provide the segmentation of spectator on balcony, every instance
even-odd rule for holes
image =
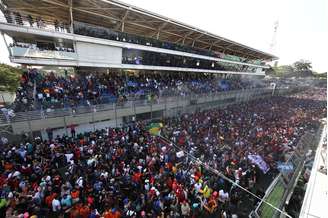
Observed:
[[[20,25],[24,25],[22,17],[20,13],[18,12],[14,12],[14,13],[16,24]]]
[[[63,32],[65,31],[65,26],[64,22],[60,22],[59,24],[60,28],[60,31]]]
[[[57,19],[54,21],[54,25],[55,31],[59,31],[59,23]]]
[[[41,17],[40,16],[36,18],[36,23],[38,28],[43,28],[44,27],[44,23]]]
[[[8,23],[14,23],[14,21],[12,17],[12,12],[8,10],[4,10],[4,15]]]
[[[33,28],[34,21],[33,17],[30,15],[28,15],[27,18],[28,22],[31,28],[32,26]]]

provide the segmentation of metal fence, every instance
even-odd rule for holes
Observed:
[[[270,203],[276,207],[282,210],[283,207],[288,196],[291,192],[302,168],[304,163],[306,153],[309,149],[318,144],[322,130],[321,127],[315,134],[308,132],[304,134],[298,143],[296,148],[288,159],[285,164],[288,166],[292,166],[293,170],[290,172],[280,173],[274,180],[268,188],[265,193],[264,200]],[[270,217],[278,217],[281,215],[279,211],[276,210],[262,201],[261,201],[255,210],[250,216],[251,217],[263,218]]]
[[[116,103],[102,104],[87,106],[80,106],[73,108],[63,108],[47,110],[38,110],[23,112],[17,112],[13,118],[7,119],[2,113],[0,116],[0,124],[8,123],[13,122],[20,122],[25,121],[59,117],[68,116],[75,116],[87,113],[91,113],[105,111],[115,110],[138,107],[147,106],[151,107],[152,106],[160,104],[169,104],[175,103],[179,108],[179,102],[188,101],[198,101],[201,99],[215,99],[219,97],[223,100],[224,99],[233,96],[235,97],[237,101],[242,98],[245,98],[247,94],[249,94],[248,98],[253,98],[264,93],[268,94],[272,93],[270,89],[262,88],[252,89],[238,90],[214,93],[197,94],[186,96],[162,97],[158,99],[149,101],[150,100],[129,100],[124,102]]]

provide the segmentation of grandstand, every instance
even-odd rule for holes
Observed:
[[[289,216],[285,210],[285,206],[303,167],[308,149],[315,147],[322,130],[319,121],[326,112],[325,89],[308,89],[307,85],[293,85],[298,82],[282,83],[262,80],[268,67],[267,63],[279,58],[272,55],[180,22],[116,0],[0,0],[0,31],[6,44],[11,62],[21,65],[24,69],[14,102],[2,108],[0,116],[0,196],[0,217],[117,217],[268,217]],[[64,67],[61,72],[50,70],[46,72],[43,67]]]
[[[2,1],[1,6],[6,22],[1,24],[0,28],[1,32],[14,38],[15,43],[8,45],[11,61],[15,63],[34,65],[58,65],[80,67],[102,67],[120,69],[133,69],[159,71],[199,72],[264,75],[263,69],[267,68],[263,63],[276,59],[276,57],[241,44],[215,35],[199,29],[118,1],[47,1]]]
[[[241,76],[262,76],[268,67],[264,63],[277,59],[277,57],[191,26],[118,1],[1,1],[2,20],[0,30],[8,49],[10,61],[29,68],[22,78],[21,86],[16,93],[16,99],[8,111],[4,111],[3,123],[10,118],[15,133],[40,130],[45,133],[45,129],[62,128],[66,125],[92,123],[115,118],[115,125],[121,125],[124,119],[130,120],[138,114],[148,112],[147,118],[163,115],[163,108],[172,108],[167,104],[168,98],[179,96],[195,104],[198,95],[212,93],[213,97],[207,99],[212,101],[225,96],[214,97],[217,92],[256,88],[261,89],[249,91],[248,96],[260,93],[267,95],[272,91],[264,89],[268,84],[241,81]],[[75,74],[70,76],[53,74],[45,75],[32,68],[34,66],[53,66],[72,67]],[[59,117],[88,112],[88,119],[83,121],[79,118],[58,121]],[[130,110],[120,116],[114,109],[128,105]],[[136,105],[165,103],[139,111]],[[93,112],[107,110],[106,116],[95,116]],[[58,120],[49,124],[43,118],[54,117]],[[181,100],[174,107],[185,105]],[[12,38],[12,42],[8,42],[7,37]],[[30,124],[21,121],[30,120]],[[92,104],[96,107],[91,109]]]

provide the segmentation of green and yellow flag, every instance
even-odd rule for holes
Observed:
[[[163,124],[159,122],[157,123],[152,123],[147,126],[147,129],[151,135],[160,135],[161,128],[163,127]]]

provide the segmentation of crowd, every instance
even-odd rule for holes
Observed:
[[[135,49],[123,49],[122,56],[122,63],[125,64],[148,65],[153,66],[165,66],[172,67],[191,68],[212,70],[221,71],[246,72],[255,72],[257,68],[249,66],[233,64],[200,59],[192,57],[187,57],[176,55],[161,53],[147,51],[143,51]]]
[[[59,136],[48,139],[37,138],[32,141],[27,138],[20,144],[3,144],[0,148],[0,174],[0,217],[55,217],[86,218],[103,217],[108,218],[135,217],[244,217],[243,211],[252,209],[255,203],[250,196],[229,182],[207,171],[207,167],[202,167],[199,162],[216,169],[232,180],[258,195],[263,195],[264,189],[260,188],[262,180],[268,175],[272,176],[277,173],[276,162],[284,160],[286,154],[294,150],[299,139],[304,132],[315,129],[317,121],[326,114],[326,108],[324,103],[301,97],[305,95],[315,98],[319,92],[312,92],[292,97],[276,97],[264,100],[258,100],[239,105],[230,106],[225,109],[213,109],[164,119],[161,134],[164,138],[149,134],[146,122],[135,122],[120,128],[108,128],[84,133],[76,134],[73,127],[70,135]],[[259,164],[250,161],[249,155],[258,155],[267,166],[265,172]],[[199,161],[192,161],[186,153],[181,153],[180,149],[186,150]],[[250,204],[245,207],[245,202]]]
[[[141,73],[138,75],[121,75],[114,73],[98,73],[88,74],[82,73],[74,75],[57,75],[53,73],[43,74],[34,69],[24,72],[21,79],[21,84],[16,93],[16,99],[13,106],[15,111],[26,111],[40,109],[45,110],[69,107],[74,108],[78,106],[88,106],[98,104],[111,103],[115,102],[120,103],[127,101],[128,99],[135,100],[140,100],[145,99],[150,101],[154,101],[160,97],[167,96],[184,96],[192,94],[211,93],[222,91],[250,88],[255,87],[250,83],[241,81],[239,77],[233,77],[229,79],[224,79],[217,77],[212,74],[192,73],[187,74],[181,73],[167,73],[163,74],[149,73]]]

